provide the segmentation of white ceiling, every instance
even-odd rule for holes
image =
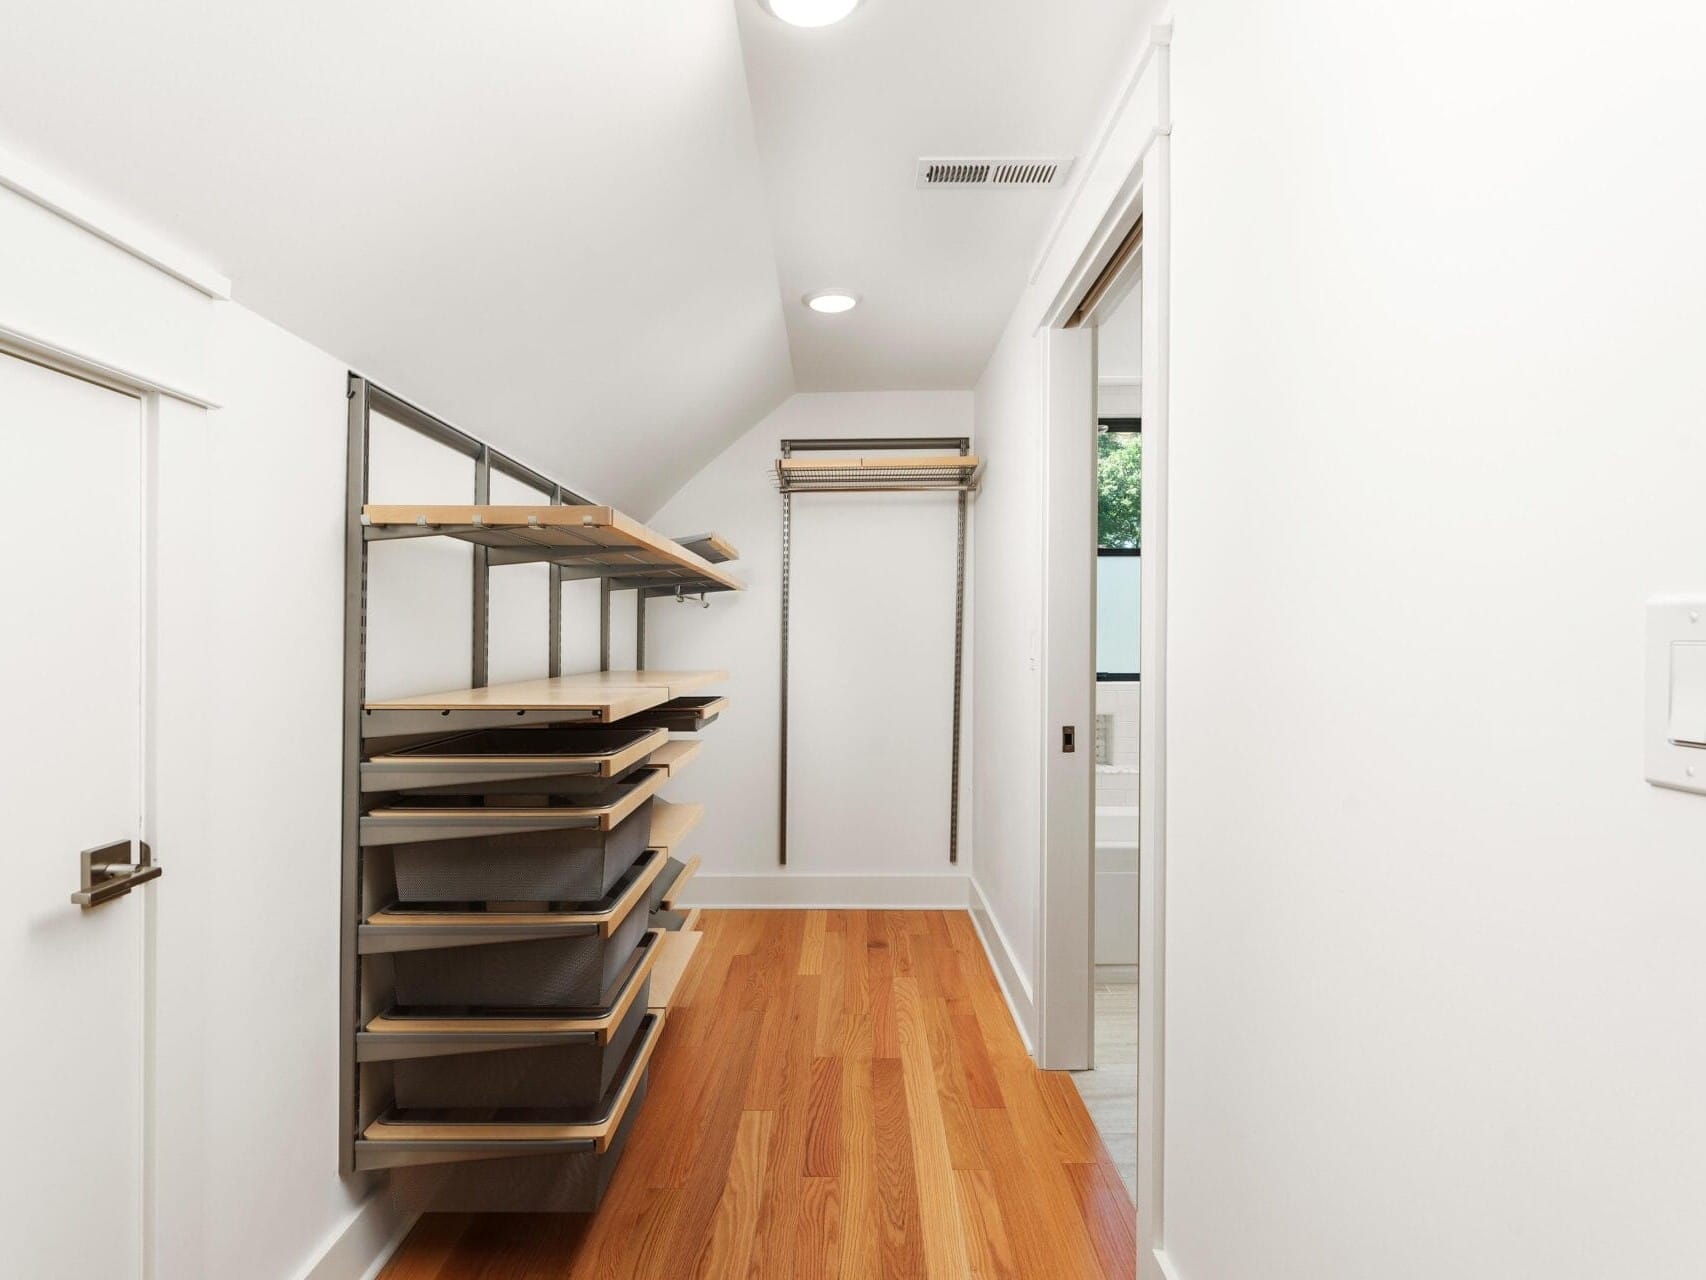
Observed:
[[[1148,0],[865,0],[845,22],[810,31],[779,24],[751,0],[736,0],[795,369],[800,390],[973,387],[1021,291],[1055,213],[1077,173],[1060,189],[916,190],[916,159],[936,155],[1079,155],[1084,151],[1114,92],[1116,76],[1132,62],[1156,6]],[[802,295],[826,287],[848,288],[862,296],[861,307],[843,316],[820,316],[799,305]]]
[[[647,515],[696,470],[794,389],[972,386],[1006,318],[1063,191],[915,191],[912,167],[920,154],[1079,152],[1137,44],[1150,4],[1114,0],[866,0],[845,24],[812,32],[782,26],[749,0],[583,0],[478,6],[441,0],[299,0],[287,6],[188,0],[57,0],[9,6],[0,51],[0,140],[199,253],[232,278],[236,299],[417,402],[596,497]],[[799,294],[831,284],[852,288],[865,300],[850,316],[819,317],[798,306]]]

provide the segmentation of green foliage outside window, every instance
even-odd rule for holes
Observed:
[[[1099,546],[1106,548],[1139,548],[1141,532],[1141,480],[1142,436],[1133,432],[1105,431],[1098,436],[1098,512]]]

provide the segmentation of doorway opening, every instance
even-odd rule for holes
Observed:
[[[1134,1203],[1137,1192],[1140,758],[1142,569],[1142,358],[1141,219],[1137,220],[1086,294],[1074,317],[1094,335],[1095,413],[1083,429],[1094,434],[1095,537],[1086,554],[1093,559],[1092,591],[1094,766],[1089,883],[1092,916],[1091,1067],[1073,1076],[1091,1118]]]

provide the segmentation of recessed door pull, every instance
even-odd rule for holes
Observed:
[[[138,886],[162,876],[163,868],[153,863],[150,846],[145,842],[136,842],[140,851],[136,863],[129,860],[132,842],[125,840],[83,850],[80,855],[81,889],[69,896],[72,903],[86,909],[125,895]]]

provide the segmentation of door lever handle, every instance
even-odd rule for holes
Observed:
[[[83,850],[80,855],[80,890],[70,895],[71,902],[87,909],[127,894],[133,889],[163,875],[163,868],[153,863],[151,849],[147,842],[136,842],[139,849],[138,859],[134,863],[129,860],[132,842],[125,840]]]

